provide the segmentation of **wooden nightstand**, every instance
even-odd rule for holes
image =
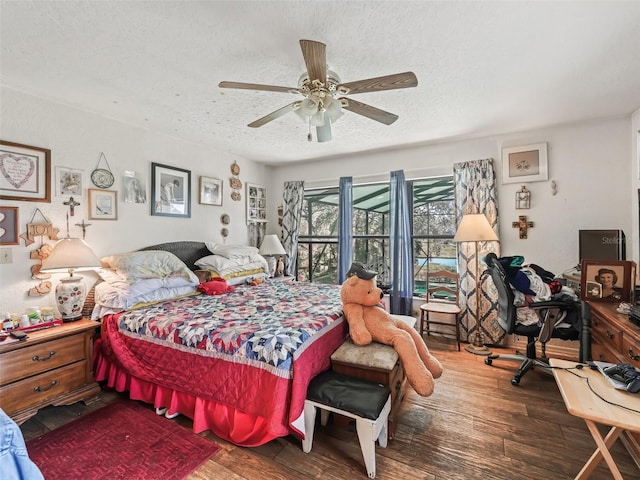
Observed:
[[[51,328],[28,333],[29,337],[26,341],[0,345],[0,406],[16,423],[20,424],[32,417],[42,408],[51,405],[67,405],[82,400],[87,404],[96,399],[100,391],[100,387],[94,377],[92,366],[93,335],[99,323],[86,319]]]

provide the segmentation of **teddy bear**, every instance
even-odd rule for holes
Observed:
[[[443,371],[442,365],[430,352],[424,341],[415,329],[401,321],[393,318],[380,304],[383,294],[381,289],[377,287],[375,278],[378,272],[367,270],[363,264],[354,262],[347,274],[347,278],[341,286],[341,298],[343,305],[343,312],[349,326],[349,332],[354,344],[361,346],[367,345],[373,341],[392,346],[398,354],[406,374],[409,383],[420,396],[427,397],[434,392],[434,380],[440,377]]]

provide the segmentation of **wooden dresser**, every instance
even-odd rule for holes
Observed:
[[[614,363],[628,363],[640,369],[640,328],[632,323],[626,315],[621,314],[616,311],[618,304],[614,303],[588,302],[591,308],[591,331],[592,339],[591,348],[593,360]],[[632,435],[625,432],[621,439],[636,461],[640,463],[640,435]],[[640,405],[640,393],[638,399]]]
[[[100,393],[100,387],[94,378],[92,366],[93,335],[99,323],[85,319],[51,328],[28,333],[27,341],[0,344],[0,406],[16,423],[20,424],[32,417],[42,408],[51,405],[67,405],[82,400],[89,404]]]

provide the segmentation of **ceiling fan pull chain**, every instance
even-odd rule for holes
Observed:
[[[312,142],[311,124],[311,117],[309,117],[308,126],[309,129],[308,132],[307,138],[308,142]]]

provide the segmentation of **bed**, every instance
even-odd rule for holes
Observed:
[[[236,273],[230,275],[226,293],[207,295],[196,292],[204,283],[197,277],[193,286],[165,292],[166,299],[139,297],[128,304],[118,297],[123,304],[111,311],[104,308],[104,292],[99,290],[107,280],[96,286],[94,317],[102,322],[101,333],[95,344],[95,371],[97,380],[118,391],[128,391],[130,398],[152,404],[158,409],[167,409],[167,415],[182,414],[192,419],[194,433],[210,430],[220,437],[240,446],[257,446],[291,433],[304,437],[303,407],[308,383],[314,376],[330,367],[330,356],[347,337],[347,325],[342,315],[339,286],[274,280],[257,276],[264,281],[250,283],[258,272],[252,266],[250,279]],[[141,249],[147,255],[176,257],[185,270],[181,274],[193,283],[194,270],[203,270],[197,262],[211,254],[211,249],[201,242],[172,242]],[[174,272],[162,279],[149,278],[148,256],[137,269],[144,279],[127,283],[127,297],[143,282],[165,284],[168,278],[178,276]],[[103,278],[119,272],[117,266],[100,273]]]

